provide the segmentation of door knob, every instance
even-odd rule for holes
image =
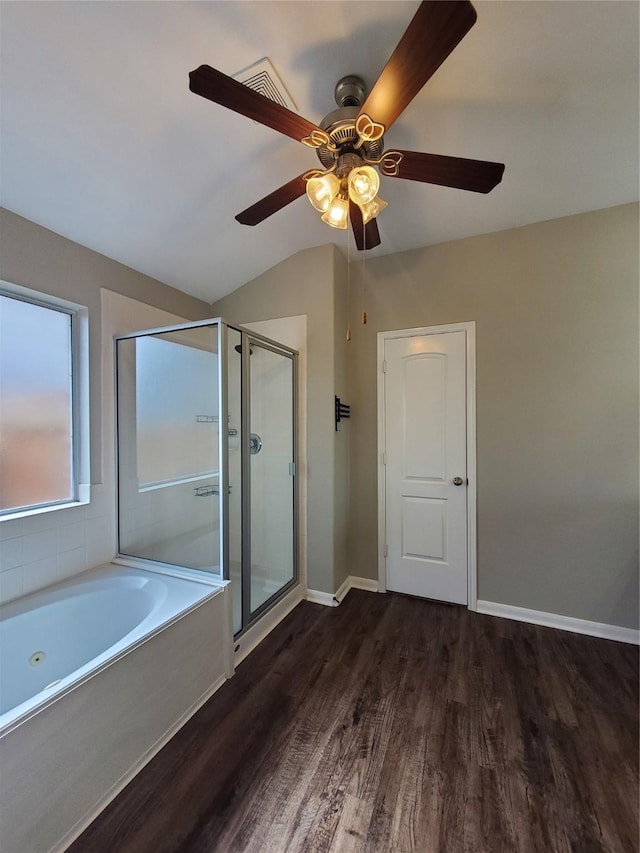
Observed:
[[[463,485],[464,481],[462,477],[457,476],[453,478],[453,483],[455,486],[459,486]]]

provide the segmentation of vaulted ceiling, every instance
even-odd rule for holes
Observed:
[[[335,107],[333,91],[339,77],[356,73],[371,87],[416,10],[418,3],[344,0],[200,2],[19,2],[1,5],[1,122],[0,201],[5,207],[78,242],[196,296],[213,301],[300,249],[333,241],[346,253],[347,233],[326,227],[304,197],[255,227],[237,224],[234,215],[298,174],[319,165],[314,152],[292,140],[190,93],[187,73],[205,62],[231,76],[264,57],[269,57],[302,115],[316,123]],[[479,20],[386,135],[386,146],[505,162],[504,180],[489,196],[383,177],[381,194],[390,204],[378,219],[383,244],[367,256],[404,250],[638,200],[638,3],[613,1],[475,2]]]

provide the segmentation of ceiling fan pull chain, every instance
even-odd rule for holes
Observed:
[[[366,226],[363,220],[363,245],[365,246],[365,250],[363,253],[363,260],[362,264],[363,276],[362,282],[363,294],[362,326],[367,324],[366,300]]]
[[[346,338],[347,342],[351,341],[350,314],[350,241],[349,228],[346,232],[347,248],[347,325]]]

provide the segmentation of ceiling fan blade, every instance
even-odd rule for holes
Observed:
[[[352,228],[357,248],[360,251],[374,248],[380,244],[381,240],[376,219],[374,218],[364,225],[360,206],[351,200],[349,202],[349,214]]]
[[[301,196],[305,194],[306,184],[302,174],[274,191],[237,215],[235,219],[242,224],[253,226],[261,222]]]
[[[189,73],[190,82],[189,87],[192,92],[267,126],[298,141],[316,134],[327,136],[320,128],[293,112],[221,72],[206,65],[203,65]]]
[[[362,107],[360,113],[364,113],[383,125],[387,131],[407,106],[474,24],[477,16],[472,4],[466,0],[425,0],[421,4]]]
[[[434,184],[488,194],[501,180],[506,166],[501,163],[409,151],[398,151],[402,156],[398,164],[393,163],[393,171],[385,171],[383,159],[381,171],[388,176]]]

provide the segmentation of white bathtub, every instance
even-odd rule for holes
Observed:
[[[64,848],[232,672],[232,633],[227,585],[204,573],[196,580],[110,564],[0,607],[0,730],[0,797],[1,849],[39,851]]]
[[[19,720],[123,652],[216,592],[217,587],[166,575],[111,565],[0,607],[0,736],[6,727]]]

